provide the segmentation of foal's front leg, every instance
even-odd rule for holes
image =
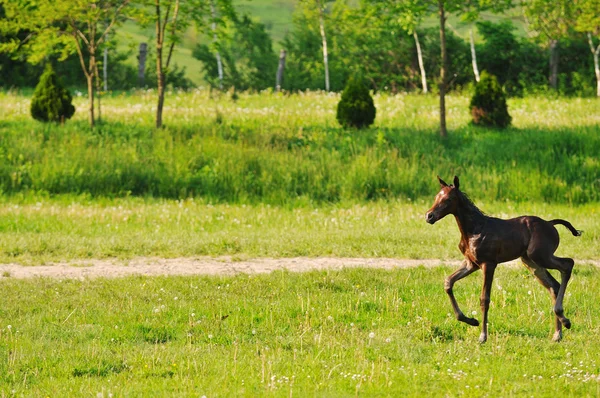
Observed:
[[[445,279],[444,288],[449,297],[457,320],[461,321],[473,326],[477,326],[480,324],[476,319],[465,316],[458,306],[452,290],[454,283],[463,278],[469,275],[479,269],[477,266],[468,260],[464,260],[461,267],[456,271]]]
[[[491,291],[494,274],[496,268],[496,264],[490,263],[484,263],[480,266],[484,275],[484,279],[482,291],[480,299],[480,303],[483,315],[482,326],[482,330],[479,338],[479,342],[482,343],[486,342],[488,333],[487,329],[488,317],[488,312],[489,308]]]

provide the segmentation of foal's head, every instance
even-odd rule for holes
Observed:
[[[426,221],[431,224],[433,224],[444,217],[449,214],[455,214],[459,201],[459,180],[457,176],[454,177],[453,185],[449,185],[438,176],[438,178],[441,188],[440,192],[436,195],[434,204],[426,214]]]

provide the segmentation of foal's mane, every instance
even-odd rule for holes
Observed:
[[[469,213],[473,213],[479,216],[486,216],[486,214],[477,207],[466,193],[460,190],[457,190],[458,196],[460,201],[463,205],[469,212]]]

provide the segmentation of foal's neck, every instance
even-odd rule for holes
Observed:
[[[456,212],[454,215],[458,225],[458,227],[463,237],[468,237],[474,235],[479,234],[485,222],[486,216],[475,206],[471,200],[462,193],[459,192],[459,201]]]

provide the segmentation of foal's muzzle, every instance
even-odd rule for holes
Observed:
[[[433,225],[437,220],[433,212],[428,212],[425,217],[426,218],[426,222]]]

